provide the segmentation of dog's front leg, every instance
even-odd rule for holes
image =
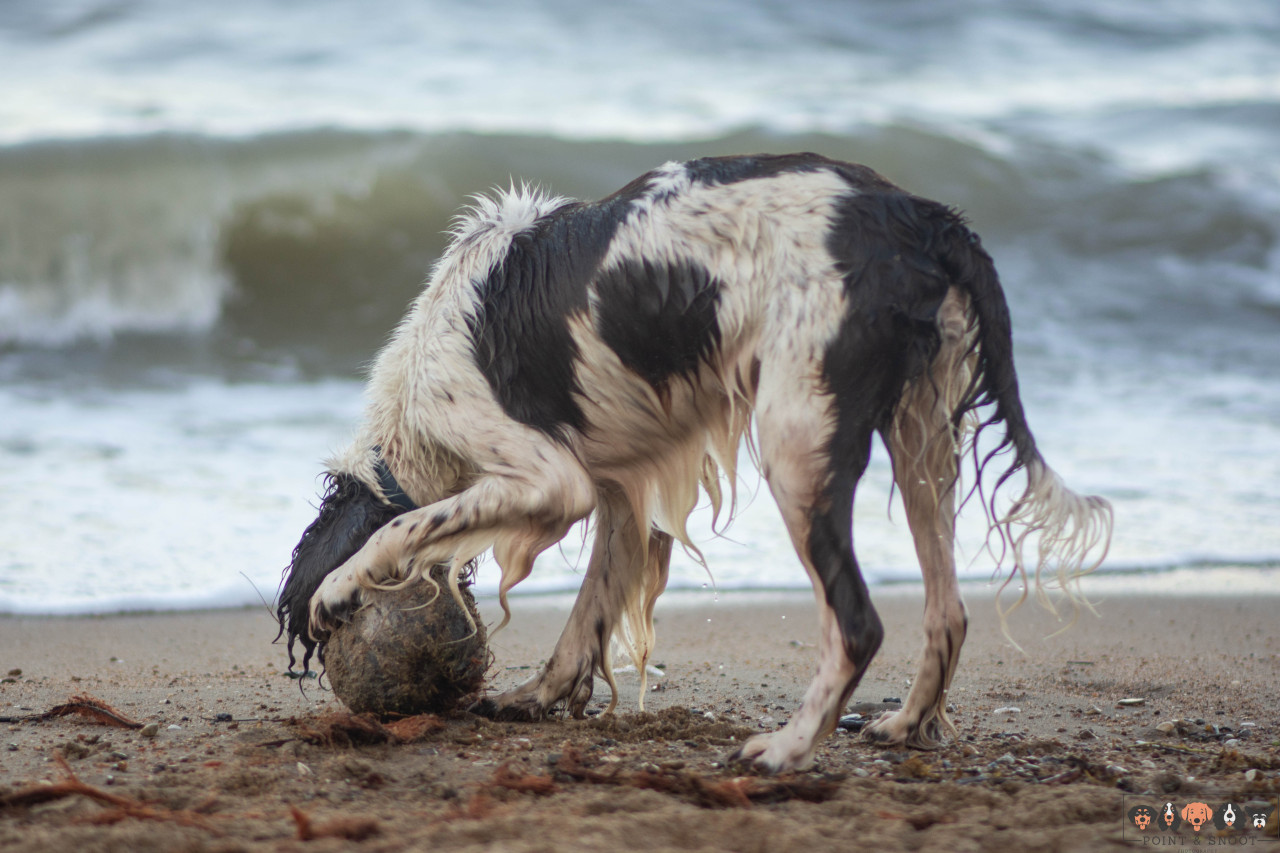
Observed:
[[[617,692],[610,665],[610,640],[623,621],[627,622],[628,641],[642,675],[653,646],[652,605],[665,586],[673,539],[665,533],[641,531],[624,495],[614,487],[604,487],[598,496],[595,540],[586,575],[565,629],[542,672],[514,689],[482,700],[472,710],[485,716],[507,720],[539,720],[562,703],[575,718],[581,718],[592,695],[595,675],[600,673],[613,692],[609,711],[617,704]]]
[[[503,570],[502,601],[505,608],[505,591],[527,575],[537,554],[560,539],[572,524],[586,516],[595,504],[590,482],[580,467],[563,464],[538,477],[489,476],[455,496],[399,516],[376,532],[350,559],[326,577],[310,601],[310,629],[314,638],[322,640],[362,604],[362,589],[372,589],[427,573],[433,565],[468,560],[498,542],[495,555]]]

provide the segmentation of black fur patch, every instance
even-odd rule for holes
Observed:
[[[873,192],[848,196],[838,206],[836,220],[826,244],[844,279],[847,310],[840,332],[824,356],[824,374],[828,387],[836,392],[840,421],[857,430],[887,427],[904,384],[924,373],[940,346],[936,315],[953,281],[939,261],[943,231],[954,222],[954,215],[944,207],[900,192]]]
[[[840,205],[837,222],[829,237],[828,248],[844,273],[845,289],[852,308],[840,337],[874,334],[873,326],[887,332],[891,325],[906,349],[881,361],[892,381],[907,382],[924,372],[940,345],[935,316],[950,286],[967,293],[978,322],[978,364],[969,386],[951,418],[957,429],[967,412],[989,406],[992,412],[979,420],[978,432],[1001,422],[1005,427],[1005,438],[992,450],[975,462],[975,489],[981,482],[981,472],[990,460],[1011,445],[1015,452],[1013,461],[996,482],[991,499],[1004,481],[1039,455],[1021,405],[1014,362],[1010,314],[992,261],[959,213],[945,206],[896,190],[865,187],[863,193],[846,198]],[[885,419],[892,415],[892,408],[879,412]],[[866,318],[858,330],[858,311]]]
[[[595,317],[596,329],[602,339],[618,356],[622,363],[659,389],[671,376],[691,374],[720,344],[720,333],[717,321],[720,286],[707,270],[693,263],[667,264],[630,261],[604,272],[597,278],[595,288],[599,298]]]
[[[384,503],[360,480],[348,474],[333,474],[326,477],[326,489],[317,519],[307,528],[294,551],[277,600],[277,616],[282,634],[286,633],[290,672],[295,664],[292,644],[299,639],[304,647],[301,672],[306,672],[316,645],[309,632],[309,602],[324,578],[358,551],[378,529],[407,510],[404,506]]]
[[[685,164],[685,168],[693,181],[707,185],[724,185],[748,180],[772,177],[785,173],[810,172],[822,169],[836,169],[849,168],[846,164],[813,153],[796,153],[781,155],[758,154],[760,155],[711,157],[694,160]]]
[[[574,395],[581,393],[573,369],[579,353],[568,328],[569,316],[587,309],[587,290],[631,201],[643,186],[636,180],[628,189],[596,204],[570,204],[541,219],[531,231],[515,236],[504,260],[478,288],[480,308],[471,325],[476,361],[506,413],[514,420],[560,438],[565,427],[578,431],[585,425],[583,413]]]

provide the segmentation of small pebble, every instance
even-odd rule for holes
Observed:
[[[1145,705],[1147,699],[1138,697],[1126,698],[1118,700],[1117,707],[1132,707]]]
[[[1230,738],[1223,741],[1223,746],[1232,748],[1240,745],[1241,741],[1237,738]]]
[[[1176,724],[1173,722],[1163,722],[1156,726],[1157,731],[1167,735],[1173,733],[1176,729]]]
[[[152,722],[143,726],[139,733],[143,738],[154,738],[157,736],[159,729],[159,724]]]
[[[849,732],[858,732],[866,725],[866,721],[861,714],[854,713],[841,717],[837,725],[839,729]]]
[[[180,725],[172,724],[167,727],[168,730],[173,731],[179,731],[183,728]]]
[[[311,775],[313,771],[311,769],[308,765],[302,762],[297,762],[297,770],[300,776],[306,776]]]
[[[1245,771],[1244,775],[1246,782],[1254,782],[1258,777],[1260,775],[1258,769],[1250,769]]]
[[[995,709],[994,714],[1021,714],[1021,708],[1014,706],[1006,706]]]

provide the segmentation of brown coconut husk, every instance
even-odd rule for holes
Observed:
[[[481,689],[490,661],[486,632],[468,585],[460,588],[465,608],[459,605],[449,590],[443,565],[432,568],[432,582],[424,578],[394,590],[365,590],[365,604],[348,622],[333,632],[323,652],[326,674],[336,696],[356,714],[371,713],[381,718],[447,713]]]

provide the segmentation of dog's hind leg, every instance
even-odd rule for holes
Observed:
[[[609,711],[617,705],[617,691],[610,665],[609,645],[614,634],[626,621],[626,639],[641,677],[643,699],[644,669],[653,647],[652,608],[666,584],[673,537],[657,531],[640,531],[627,497],[616,486],[606,485],[600,489],[595,518],[595,540],[585,578],[565,628],[548,662],[539,674],[514,689],[484,699],[471,709],[482,715],[503,720],[539,720],[563,702],[574,718],[582,718],[592,693],[595,673],[602,675],[612,691]]]
[[[819,740],[833,731],[846,701],[878,649],[884,630],[871,602],[852,548],[852,508],[855,487],[868,462],[877,413],[888,405],[870,405],[871,398],[893,394],[891,388],[870,373],[848,378],[856,387],[849,391],[869,405],[843,409],[810,371],[774,368],[768,360],[760,384],[757,413],[758,431],[764,473],[797,552],[813,583],[819,614],[819,655],[817,672],[798,710],[781,730],[752,737],[734,756],[770,773],[809,767]]]
[[[886,714],[863,730],[869,740],[927,749],[936,748],[944,735],[954,736],[956,730],[946,711],[948,692],[966,635],[967,618],[957,579],[954,554],[956,483],[959,447],[951,419],[956,400],[968,383],[970,374],[965,336],[968,328],[964,302],[953,289],[938,313],[941,347],[934,360],[931,375],[918,378],[902,396],[892,426],[882,432],[889,453],[922,570],[925,590],[924,619],[924,647],[918,671],[902,710]]]
[[[502,572],[500,599],[505,611],[507,591],[529,574],[535,556],[562,538],[570,526],[590,513],[595,504],[595,489],[585,469],[568,449],[549,438],[532,436],[532,432],[508,439],[510,447],[493,440],[490,453],[503,464],[484,464],[472,485],[457,494],[399,516],[378,530],[352,557],[327,576],[311,600],[310,631],[320,641],[361,604],[361,590],[395,584],[425,574],[434,564],[453,563],[456,572],[462,564],[492,546]]]

